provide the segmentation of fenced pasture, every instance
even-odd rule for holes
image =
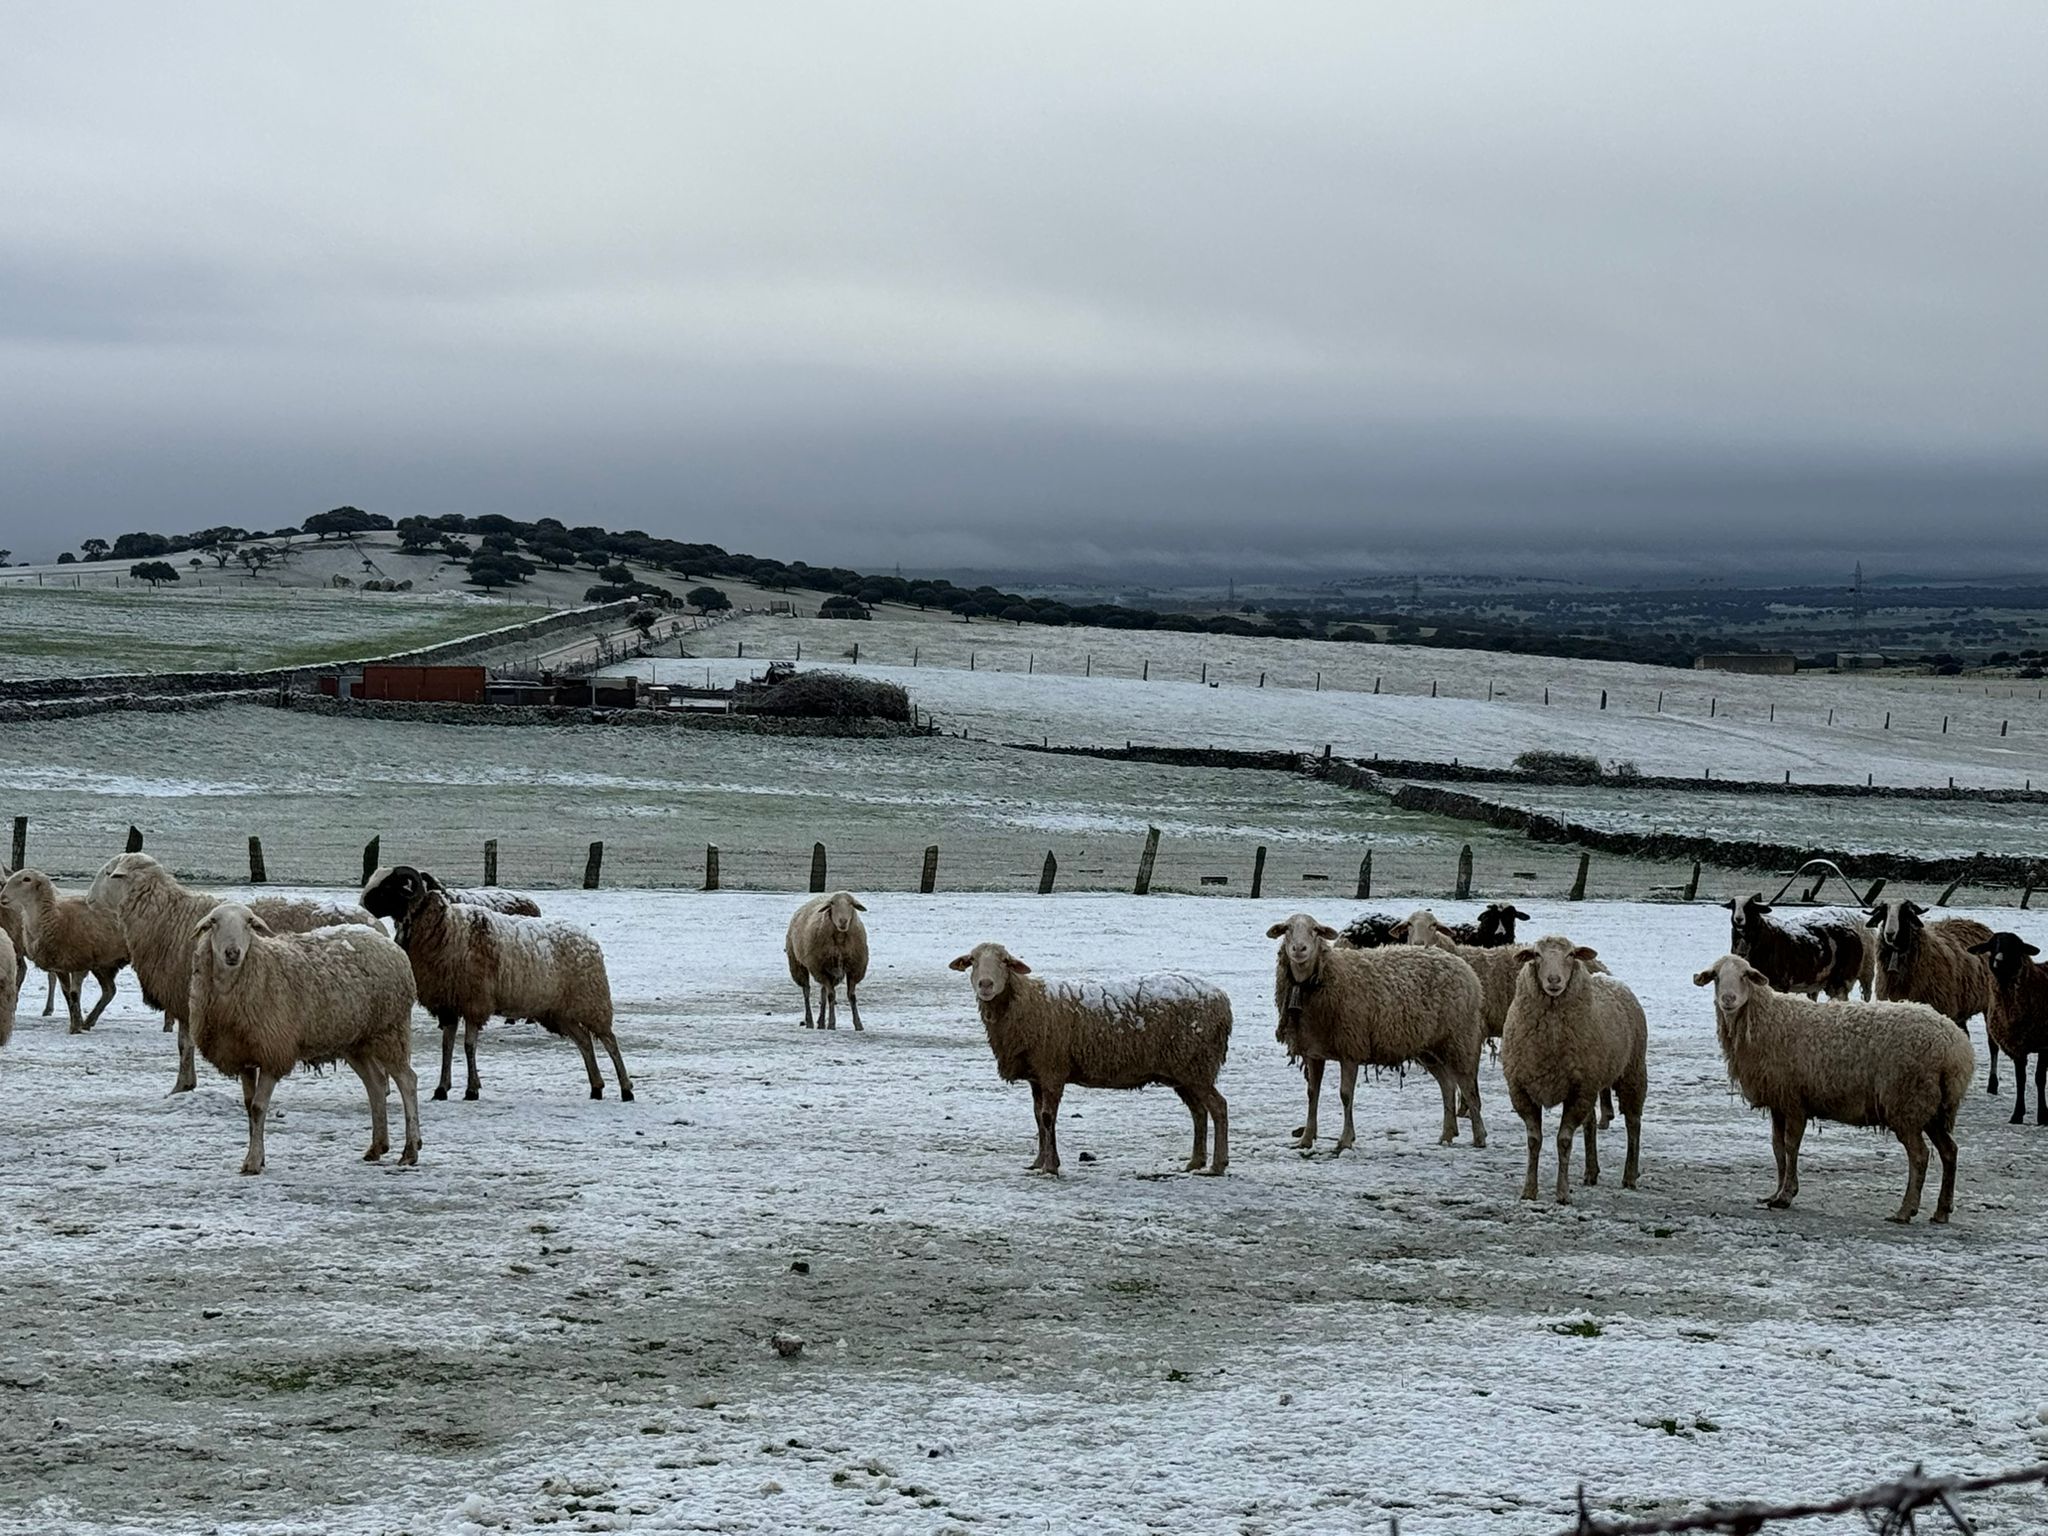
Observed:
[[[871,896],[867,1033],[807,1034],[779,947],[790,896],[558,892],[548,910],[594,929],[608,952],[637,1102],[589,1102],[573,1048],[526,1025],[485,1030],[480,1102],[427,1103],[420,1167],[365,1166],[362,1094],[352,1075],[296,1073],[277,1090],[265,1175],[238,1178],[244,1120],[234,1085],[208,1073],[196,1093],[166,1100],[174,1052],[131,986],[92,1035],[69,1036],[25,1012],[1,1061],[13,1131],[0,1145],[0,1199],[12,1237],[1,1253],[0,1530],[72,1533],[586,1531],[1385,1531],[1397,1515],[1404,1536],[1540,1536],[1571,1527],[1581,1479],[1596,1517],[1651,1519],[1730,1497],[1825,1498],[1907,1471],[1984,1473],[2041,1459],[2044,1347],[2024,1317],[2042,1256],[2037,1179],[2047,1129],[2003,1123],[2010,1101],[1973,1092],[1962,1113],[1960,1197],[1952,1227],[1888,1225],[1906,1170],[1896,1142],[1834,1127],[1808,1139],[1798,1205],[1771,1213],[1769,1125],[1731,1098],[1694,970],[1722,949],[1725,914],[1702,908],[1528,902],[1537,933],[1564,926],[1641,992],[1652,1028],[1642,1188],[1584,1188],[1569,1209],[1516,1201],[1524,1150],[1494,1064],[1481,1066],[1489,1146],[1436,1146],[1437,1092],[1422,1074],[1362,1081],[1357,1149],[1305,1157],[1286,1148],[1302,1092],[1271,1034],[1272,922],[1300,903],[958,894]],[[1032,1176],[1028,1093],[998,1081],[953,954],[994,936],[1052,976],[1180,964],[1228,988],[1238,1023],[1221,1085],[1232,1110],[1232,1168],[1222,1180],[1183,1178],[1187,1117],[1168,1093],[1067,1095],[1062,1180]],[[2048,1523],[2037,1486],[1965,1499],[1983,1536],[2022,1536]]]

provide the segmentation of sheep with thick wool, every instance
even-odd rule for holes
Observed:
[[[1866,925],[1864,912],[1854,908],[1826,907],[1783,909],[1765,901],[1760,890],[1739,904],[1732,899],[1722,904],[1731,914],[1730,952],[1749,961],[1769,977],[1776,991],[1845,1000],[1860,985],[1862,999],[1872,999],[1878,942]]]
[[[96,874],[87,899],[117,922],[146,1004],[163,1012],[165,1030],[176,1030],[179,1059],[172,1094],[196,1089],[195,1049],[190,1030],[189,987],[195,928],[224,898],[185,886],[154,857],[140,852],[116,855]],[[301,933],[336,925],[374,926],[377,920],[359,905],[313,898],[263,895],[242,903],[274,934]]]
[[[19,994],[20,972],[15,965],[16,955],[12,941],[4,931],[0,931],[0,1046],[6,1046],[11,1036]]]
[[[1481,983],[1483,1028],[1488,1039],[1498,1039],[1502,1034],[1510,1006],[1514,1001],[1521,964],[1517,946],[1482,946],[1459,943],[1429,908],[1415,911],[1392,930],[1396,943],[1437,948],[1455,956],[1469,967]]]
[[[2033,959],[2041,950],[2013,932],[1999,932],[1969,951],[1986,962],[1991,978],[1986,1011],[1986,1034],[1990,1050],[2007,1054],[2013,1061],[2015,1073],[2015,1104],[2009,1123],[2025,1123],[2027,1059],[2036,1056],[2035,1079],[2036,1125],[2048,1125],[2048,966]]]
[[[814,979],[822,989],[821,1008],[815,1027],[835,1030],[837,987],[844,981],[854,1030],[862,1030],[855,989],[865,978],[869,963],[868,935],[860,914],[867,909],[851,893],[843,891],[806,900],[791,918],[785,935],[785,957],[791,979],[802,988],[806,1029],[814,1027],[810,992]]]
[[[1877,937],[1876,995],[1879,1000],[1927,1003],[1967,1032],[1969,1018],[1987,1010],[1992,976],[1983,958],[1972,953],[1973,947],[1990,942],[1992,930],[1974,919],[1950,918],[1924,922],[1925,907],[1908,899],[1873,904],[1866,921]],[[1992,1049],[1986,1092],[1998,1092],[1998,1051]]]
[[[1970,1038],[1933,1008],[1921,1003],[1869,1002],[1826,1003],[1775,991],[1762,971],[1729,953],[1694,976],[1696,985],[1714,988],[1718,1039],[1732,1081],[1752,1107],[1770,1111],[1779,1185],[1763,1203],[1776,1210],[1789,1207],[1798,1193],[1798,1157],[1806,1125],[1816,1119],[1889,1129],[1905,1147],[1910,1173],[1901,1206],[1890,1220],[1907,1224],[1918,1213],[1927,1167],[1927,1142],[1931,1139],[1942,1162],[1942,1181],[1933,1222],[1946,1223],[1952,1211],[1956,1173],[1955,1120],[1975,1067]]]
[[[0,888],[0,902],[18,913],[27,958],[55,977],[63,992],[70,1017],[70,1034],[88,1031],[96,1024],[114,996],[116,974],[128,962],[127,947],[117,922],[82,897],[59,894],[45,873],[26,867],[11,874]],[[84,977],[89,974],[97,980],[102,992],[89,1014],[82,1013],[80,998]]]
[[[1557,934],[1507,951],[1517,960],[1517,980],[1501,1043],[1501,1064],[1510,1099],[1526,1129],[1527,1163],[1521,1198],[1536,1199],[1544,1110],[1558,1106],[1556,1202],[1570,1204],[1569,1162],[1574,1135],[1583,1125],[1585,1148],[1584,1183],[1596,1186],[1599,1172],[1595,1105],[1608,1092],[1618,1101],[1626,1124],[1627,1146],[1622,1187],[1636,1188],[1639,1168],[1641,1117],[1646,1095],[1647,1022],[1633,991],[1611,975],[1591,969],[1597,953]]]
[[[1337,947],[1338,931],[1305,914],[1296,914],[1268,929],[1268,938],[1280,939],[1275,973],[1276,1036],[1305,1066],[1308,1115],[1293,1144],[1313,1148],[1324,1063],[1338,1061],[1344,1126],[1336,1148],[1340,1152],[1356,1144],[1353,1103],[1358,1067],[1422,1066],[1437,1081],[1443,1099],[1442,1144],[1456,1141],[1459,1095],[1470,1114],[1473,1146],[1484,1147],[1486,1137],[1476,1075],[1484,1038],[1482,987],[1471,967],[1447,951],[1433,946],[1395,945],[1365,951]]]
[[[1190,1112],[1194,1142],[1186,1171],[1221,1176],[1228,1166],[1228,1107],[1215,1084],[1227,1055],[1232,1019],[1229,997],[1218,987],[1185,975],[1167,973],[1110,981],[1046,981],[999,943],[985,942],[950,962],[951,969],[970,973],[979,1012],[999,1075],[1005,1082],[1026,1081],[1031,1087],[1039,1150],[1028,1170],[1058,1175],[1057,1118],[1062,1095],[1068,1086],[1123,1090],[1156,1084],[1171,1087]],[[1215,1123],[1214,1160],[1207,1153],[1208,1121]]]
[[[365,1161],[378,1161],[388,1149],[387,1096],[391,1081],[398,1085],[406,1125],[400,1164],[416,1164],[421,1141],[415,1077],[410,1060],[413,981],[407,957],[379,928],[354,925],[324,927],[302,934],[277,934],[244,904],[224,901],[202,917],[191,937],[189,1002],[191,1034],[198,1053],[224,1075],[240,1079],[248,1122],[248,1146],[241,1172],[259,1174],[265,1163],[264,1121],[274,1086],[298,1065],[321,1066],[344,1060],[361,1079],[369,1099],[372,1135]]]
[[[481,1096],[475,1048],[482,1028],[491,1018],[528,1019],[576,1044],[583,1058],[593,1100],[605,1095],[592,1042],[601,1040],[612,1060],[621,1101],[633,1100],[633,1088],[614,1033],[613,1001],[602,949],[590,933],[561,921],[504,914],[457,901],[427,883],[418,870],[401,864],[363,894],[370,913],[394,919],[396,940],[410,958],[419,1001],[438,1021],[442,1034],[441,1071],[433,1097],[444,1100],[450,1092],[455,1027],[462,1022],[467,1072],[465,1100]]]
[[[0,934],[8,939],[14,957],[13,965],[16,1007],[29,965],[21,915],[12,905],[0,900]],[[46,1018],[53,1012],[57,988],[57,978],[54,973],[46,973],[46,997],[42,1012]],[[0,885],[13,872],[0,866]],[[11,1020],[13,1008],[8,1013]]]
[[[418,874],[432,889],[441,890],[453,901],[461,904],[472,905],[510,915],[539,917],[542,911],[537,901],[531,896],[521,892],[495,887],[448,887],[429,871],[419,869]],[[379,867],[365,883],[363,894],[366,898],[370,891],[391,873],[390,867]]]

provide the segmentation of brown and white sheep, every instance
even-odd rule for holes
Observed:
[[[1697,986],[1714,986],[1718,1041],[1733,1081],[1751,1106],[1770,1111],[1779,1185],[1764,1203],[1775,1210],[1789,1207],[1798,1192],[1798,1157],[1806,1125],[1814,1118],[1889,1129],[1899,1138],[1909,1159],[1909,1180],[1894,1222],[1909,1223],[1918,1211],[1927,1168],[1927,1141],[1932,1140],[1942,1163],[1942,1183],[1933,1222],[1946,1223],[1952,1210],[1956,1175],[1955,1120],[1975,1066],[1970,1039],[1933,1008],[1919,1003],[1880,1002],[1825,1003],[1775,991],[1760,969],[1729,953],[1695,976]]]
[[[1775,991],[1846,1000],[1859,985],[1864,1000],[1871,1000],[1877,947],[1859,909],[1832,907],[1787,909],[1774,907],[1757,892],[1738,905],[1733,899],[1722,904],[1731,914],[1730,952],[1749,961],[1770,978]]]
[[[0,904],[11,906],[18,913],[27,957],[56,978],[63,992],[70,1017],[70,1034],[88,1031],[96,1024],[114,996],[116,974],[127,962],[126,945],[117,923],[83,897],[60,895],[44,873],[26,868],[15,871],[0,887]],[[82,1014],[80,999],[84,977],[89,974],[97,980],[102,993],[89,1014]]]
[[[1639,1168],[1641,1115],[1646,1095],[1647,1018],[1631,989],[1611,975],[1590,969],[1597,953],[1556,934],[1510,951],[1517,959],[1518,978],[1501,1045],[1501,1063],[1510,1098],[1526,1129],[1527,1163],[1522,1199],[1536,1199],[1544,1109],[1558,1105],[1556,1201],[1569,1204],[1569,1160],[1575,1132],[1584,1125],[1586,1185],[1599,1182],[1595,1103],[1610,1092],[1619,1100],[1628,1133],[1622,1187],[1636,1188]]]
[[[844,891],[813,897],[802,904],[791,918],[785,935],[785,957],[791,979],[803,990],[805,1028],[814,1028],[810,992],[814,979],[822,989],[821,1009],[815,1028],[836,1029],[836,997],[839,984],[844,981],[854,1030],[862,1030],[855,989],[865,978],[869,963],[868,936],[860,914],[867,909],[850,893]]]
[[[1473,1146],[1485,1146],[1485,1130],[1477,1083],[1477,1069],[1484,1038],[1481,985],[1470,967],[1445,949],[1407,945],[1358,950],[1337,947],[1338,931],[1298,913],[1266,931],[1280,942],[1275,971],[1276,1036],[1305,1066],[1308,1115],[1293,1144],[1313,1148],[1324,1062],[1338,1061],[1344,1124],[1337,1151],[1355,1145],[1353,1102],[1358,1067],[1422,1066],[1437,1081],[1443,1101],[1442,1144],[1456,1141],[1459,1095],[1471,1117]]]
[[[165,1030],[176,1030],[179,1060],[172,1094],[196,1089],[195,1047],[190,1032],[189,988],[193,930],[224,898],[185,886],[155,858],[145,853],[125,853],[112,858],[96,875],[87,898],[118,924],[146,1004],[163,1012]],[[374,926],[376,919],[356,904],[319,899],[273,895],[250,898],[243,903],[274,934],[299,933],[336,925]]]
[[[1970,952],[1975,946],[1989,942],[1992,932],[1988,926],[1973,919],[1953,918],[1924,922],[1925,907],[1909,900],[1876,903],[1869,911],[1867,922],[1878,938],[1876,994],[1880,1000],[1927,1003],[1966,1032],[1968,1020],[1988,1006],[1991,977],[1984,960]],[[1986,1092],[1997,1092],[1998,1052],[1992,1050]]]
[[[465,1026],[466,1100],[481,1095],[475,1048],[482,1028],[493,1017],[528,1019],[576,1044],[584,1060],[593,1100],[605,1096],[592,1042],[601,1040],[613,1063],[621,1101],[632,1101],[634,1091],[615,1036],[612,995],[601,946],[589,932],[556,920],[509,915],[453,901],[409,866],[395,866],[364,897],[372,914],[394,919],[396,940],[410,958],[419,1000],[436,1017],[442,1032],[441,1071],[433,1098],[445,1100],[451,1088],[454,1033],[458,1020]]]
[[[1046,981],[999,943],[986,942],[949,962],[952,970],[970,972],[978,1009],[999,1075],[1005,1082],[1026,1081],[1031,1087],[1039,1150],[1028,1170],[1058,1175],[1057,1118],[1063,1092],[1070,1086],[1124,1090],[1156,1084],[1171,1087],[1191,1113],[1194,1144],[1186,1171],[1220,1176],[1228,1167],[1228,1107],[1215,1084],[1227,1054],[1232,1018],[1230,1002],[1223,990],[1187,975],[1159,974],[1112,981]],[[1213,1161],[1207,1153],[1207,1126],[1216,1125]]]
[[[406,1125],[400,1164],[416,1164],[421,1140],[415,1076],[410,1062],[412,979],[406,956],[377,928],[358,925],[326,927],[302,934],[276,934],[244,904],[225,901],[202,918],[191,937],[190,1028],[197,1050],[217,1070],[242,1082],[249,1142],[241,1172],[259,1174],[265,1163],[264,1121],[275,1084],[298,1066],[345,1061],[362,1081],[369,1099],[372,1135],[365,1161],[378,1161],[388,1149],[387,1092],[392,1080],[398,1085]]]
[[[2048,966],[2033,959],[2041,950],[2012,932],[1999,932],[1969,951],[1985,960],[1991,976],[1986,1012],[1986,1036],[1992,1052],[2004,1051],[2013,1061],[2015,1077],[2015,1104],[2009,1123],[2024,1124],[2027,1093],[2027,1059],[2036,1056],[2035,1079],[2036,1125],[2048,1124]]]

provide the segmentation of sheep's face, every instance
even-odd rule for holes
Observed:
[[[1923,926],[1922,917],[1926,909],[1911,900],[1880,902],[1871,909],[1867,925],[1878,929],[1880,934],[1880,953],[1887,970],[1897,970],[1911,958]]]
[[[1530,921],[1532,916],[1509,903],[1492,903],[1483,909],[1477,921],[1477,934],[1481,944],[1488,946],[1503,942],[1510,943],[1514,942],[1516,921]]]
[[[374,916],[395,919],[402,918],[429,888],[427,876],[412,866],[401,865],[378,870],[366,884],[360,898],[361,905]]]
[[[825,908],[835,932],[843,934],[849,930],[855,920],[855,914],[867,909],[849,893],[840,892],[830,898]]]
[[[1389,936],[1399,943],[1415,945],[1430,945],[1440,930],[1438,922],[1431,909],[1419,909],[1389,930]]]
[[[210,946],[216,966],[229,973],[237,971],[247,958],[254,936],[271,934],[269,927],[247,907],[237,902],[224,902],[214,908],[195,928],[194,938]]]
[[[952,970],[969,972],[977,1001],[989,1004],[1001,997],[1007,989],[1011,975],[1029,975],[1032,968],[1012,955],[999,943],[987,942],[949,962]]]
[[[1731,1018],[1740,1013],[1753,996],[1771,991],[1767,977],[1740,956],[1728,953],[1694,976],[1696,986],[1714,986],[1716,1010],[1720,1015]]]
[[[1583,971],[1585,964],[1597,958],[1597,952],[1589,947],[1577,946],[1562,936],[1552,935],[1522,949],[1517,956],[1519,965],[1533,970],[1538,986],[1544,995],[1553,999],[1562,998]]]
[[[1281,939],[1279,952],[1296,981],[1307,981],[1319,968],[1323,952],[1331,942],[1339,937],[1337,930],[1318,922],[1309,915],[1299,913],[1269,928],[1267,937]]]
[[[1722,904],[1731,912],[1731,952],[1740,957],[1747,957],[1751,950],[1754,932],[1763,926],[1765,918],[1772,910],[1772,905],[1764,901],[1760,891],[1739,904],[1732,900]]]
[[[0,903],[18,910],[28,907],[44,893],[54,893],[54,888],[46,877],[36,870],[24,869],[11,874],[0,887]]]
[[[1986,960],[1995,978],[2002,984],[2009,984],[2040,952],[2039,948],[2012,932],[1998,932],[1986,943],[1972,946],[1969,952]]]
[[[147,876],[147,872],[160,867],[150,855],[138,853],[125,853],[110,860],[97,874],[88,891],[88,899],[92,904],[117,914],[124,910],[133,893]]]

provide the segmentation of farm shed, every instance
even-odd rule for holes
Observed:
[[[330,675],[318,679],[319,691],[326,696],[357,699],[472,704],[484,702],[486,674],[484,668],[468,666],[426,666],[366,665],[359,673]]]
[[[1791,653],[1758,653],[1709,653],[1698,656],[1694,661],[1695,670],[1711,670],[1734,673],[1773,675],[1791,675],[1797,670],[1797,657]]]

